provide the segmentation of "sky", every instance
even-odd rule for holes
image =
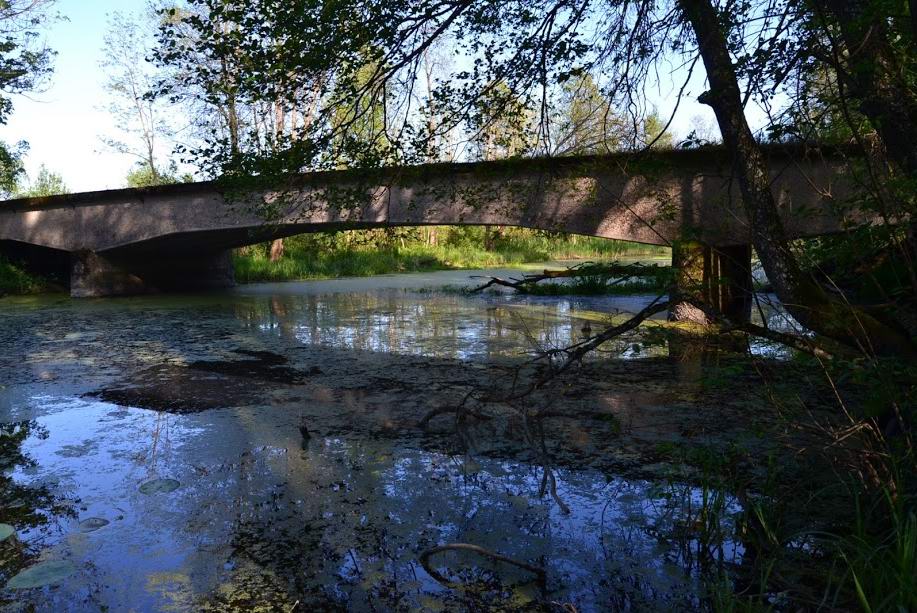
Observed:
[[[107,28],[107,15],[116,11],[140,10],[144,5],[144,0],[59,0],[56,6],[58,12],[68,19],[53,25],[47,34],[47,42],[58,53],[50,86],[46,91],[14,97],[14,111],[7,125],[0,127],[0,137],[7,142],[27,141],[31,147],[26,158],[26,171],[33,179],[40,165],[45,164],[49,170],[60,173],[69,189],[74,192],[123,187],[126,175],[134,163],[134,159],[108,149],[100,139],[104,134],[117,135],[106,109],[108,96],[104,90],[104,76],[99,66],[104,36]]]
[[[28,176],[34,179],[41,164],[62,176],[66,185],[73,192],[120,188],[125,186],[125,177],[137,160],[128,155],[111,151],[102,141],[103,136],[117,136],[117,131],[107,111],[108,95],[104,89],[105,78],[99,65],[109,15],[114,12],[136,13],[143,10],[146,0],[58,0],[56,10],[67,19],[53,25],[47,33],[48,44],[58,53],[50,86],[44,91],[14,98],[14,111],[7,125],[0,127],[0,138],[11,144],[23,139],[31,145],[25,161]],[[683,137],[691,131],[691,119],[699,114],[709,121],[713,118],[711,110],[693,101],[703,88],[703,70],[700,78],[694,79],[688,99],[683,101],[672,127],[676,136]],[[668,117],[676,97],[670,85],[650,93],[650,98],[663,117]]]

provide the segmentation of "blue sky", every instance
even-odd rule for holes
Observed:
[[[106,149],[99,136],[113,132],[112,122],[104,108],[107,98],[103,88],[104,78],[99,66],[103,38],[107,27],[107,15],[116,11],[126,12],[142,9],[144,0],[59,0],[55,8],[68,19],[54,25],[46,35],[50,46],[58,52],[50,88],[43,92],[15,97],[14,111],[7,126],[0,127],[0,138],[8,142],[27,140],[30,145],[25,167],[32,178],[42,162],[51,170],[61,174],[69,188],[74,191],[123,187],[124,179],[134,160]]]
[[[51,85],[46,91],[14,98],[14,111],[8,124],[0,127],[0,139],[10,142],[25,140],[31,143],[25,166],[31,178],[41,164],[62,175],[65,182],[73,192],[124,187],[126,173],[136,161],[129,156],[111,151],[102,143],[101,136],[117,134],[106,109],[107,95],[103,88],[104,76],[99,66],[108,15],[116,11],[128,13],[142,11],[146,0],[59,0],[55,8],[68,19],[54,25],[47,34],[48,42],[58,53]],[[702,77],[692,84],[690,98],[683,101],[673,126],[676,136],[685,136],[690,130],[691,118],[699,114],[711,120],[713,113],[693,100],[703,87]],[[649,96],[665,117],[671,110],[675,97],[670,84]]]

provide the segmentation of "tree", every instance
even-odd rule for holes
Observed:
[[[721,142],[716,125],[702,115],[697,114],[691,117],[690,127],[690,131],[682,146],[702,146],[716,144]]]
[[[319,99],[330,91],[333,66],[312,74],[310,79],[291,82],[289,71],[281,68],[267,73],[260,71],[263,66],[278,66],[277,58],[286,55],[284,45],[258,24],[270,23],[289,15],[285,7],[272,3],[262,6],[228,0],[193,0],[180,7],[168,7],[159,12],[158,45],[151,54],[160,69],[155,91],[187,109],[196,143],[182,147],[199,166],[205,175],[238,174],[245,176],[265,173],[245,166],[245,159],[271,159],[286,147],[294,147],[314,126]],[[342,152],[365,151],[368,140],[377,139],[381,105],[374,102],[365,107],[343,104],[338,107],[337,123],[357,123],[347,137],[339,136]],[[253,27],[259,28],[258,47],[274,59],[269,62],[246,58],[241,45],[240,34]],[[284,239],[275,239],[270,247],[271,261],[277,261],[283,256]],[[276,172],[269,163],[268,176]],[[348,116],[347,109],[357,110]]]
[[[331,8],[309,0],[281,3],[277,0],[255,0],[242,4],[212,0],[192,0],[191,4],[208,8],[233,24],[231,31],[208,38],[201,49],[217,58],[233,58],[234,66],[251,67],[257,77],[238,81],[238,93],[249,101],[285,99],[318,75],[334,72],[333,96],[320,99],[315,131],[296,143],[268,155],[208,156],[215,169],[238,176],[255,175],[263,182],[309,167],[331,167],[344,140],[339,136],[360,119],[357,115],[343,122],[332,120],[343,102],[356,109],[371,100],[381,100],[390,108],[406,108],[392,97],[413,87],[426,50],[438,40],[451,39],[453,48],[467,59],[434,94],[443,123],[485,135],[477,150],[483,155],[505,155],[509,150],[536,153],[550,151],[551,100],[569,79],[587,72],[600,75],[610,95],[620,100],[642,128],[647,144],[666,145],[663,120],[647,110],[644,89],[661,67],[676,61],[686,69],[678,77],[681,97],[698,63],[705,68],[709,89],[699,99],[713,109],[726,148],[730,153],[752,231],[753,245],[779,298],[806,327],[852,347],[886,354],[915,351],[913,342],[875,316],[836,297],[802,267],[788,240],[770,187],[763,153],[744,113],[750,98],[767,106],[786,83],[790,73],[821,59],[815,43],[834,36],[833,26],[818,26],[816,10],[821,4],[841,30],[849,21],[837,2],[795,3],[784,0],[737,2],[698,0],[620,2],[503,0],[424,0],[418,1],[344,0]],[[396,160],[413,159],[417,145],[409,128],[412,116],[409,111],[387,113],[387,144]],[[901,101],[914,98],[905,87],[895,86],[898,69],[867,70],[865,81],[880,79],[878,91],[896,92]],[[490,139],[479,128],[503,121],[516,122],[532,141],[509,147],[499,139],[512,139],[509,129]],[[519,107],[534,110],[531,119],[520,125]],[[369,155],[365,162],[380,165],[384,160]],[[886,5],[862,0],[852,5]],[[264,45],[266,37],[282,44]],[[186,26],[202,29],[191,19]]]
[[[653,147],[659,149],[670,149],[673,145],[673,139],[671,133],[667,131],[667,126],[655,109],[643,120],[643,130],[642,141],[644,145]]]
[[[298,35],[291,41],[284,32],[275,32],[264,25],[282,22],[292,24],[297,19],[311,20],[315,15],[296,3],[270,2],[240,2],[233,0],[191,0],[181,5],[160,10],[156,46],[150,55],[161,71],[155,87],[156,94],[182,105],[189,116],[195,142],[181,148],[191,161],[195,161],[206,176],[217,176],[225,174],[258,175],[260,170],[247,164],[252,160],[273,160],[286,148],[303,149],[302,137],[315,129],[318,102],[336,87],[329,75],[334,74],[338,61],[331,62],[307,74],[296,74],[289,47],[304,44]],[[268,162],[265,171],[276,172],[276,163]]]
[[[578,155],[608,153],[622,149],[630,137],[624,121],[618,115],[610,98],[598,87],[593,76],[587,72],[573,77],[562,85],[562,92],[559,105],[560,114],[552,148],[554,155]]]
[[[54,52],[38,39],[40,29],[53,17],[49,12],[54,0],[4,0],[0,5],[0,125],[5,125],[13,108],[12,95],[41,90],[51,73]],[[29,146],[24,142],[10,144],[0,141],[0,193],[8,194],[14,191],[19,179],[24,172],[22,157]]]
[[[22,198],[29,197],[44,197],[70,193],[61,175],[52,171],[48,170],[46,166],[42,164],[34,180],[27,187],[16,192],[16,197]]]
[[[151,95],[157,74],[145,58],[151,46],[152,35],[139,19],[117,12],[109,16],[108,31],[104,38],[103,59],[100,64],[107,77],[105,88],[111,96],[108,109],[120,133],[120,137],[104,137],[103,141],[113,150],[139,158],[141,166],[146,167],[147,182],[151,185],[167,182],[160,167],[159,156],[162,143],[173,135],[174,131],[168,118],[168,111],[162,105],[162,101]]]
[[[502,81],[487,86],[480,99],[476,101],[469,119],[470,140],[474,147],[475,158],[485,160],[503,159],[523,156],[531,151],[533,144],[533,115],[525,100],[519,97]]]
[[[339,157],[339,164],[343,167],[351,165],[377,165],[388,159],[390,152],[387,130],[386,101],[387,91],[382,89],[369,96],[361,97],[351,101],[346,92],[336,92],[334,97],[339,101],[330,103],[334,110],[331,120],[336,136],[334,150]],[[379,67],[370,62],[360,62],[360,66],[355,75],[354,87],[364,87]]]
[[[140,163],[133,168],[127,175],[126,180],[127,187],[132,188],[138,188],[179,183],[186,183],[194,181],[193,176],[189,173],[182,175],[178,174],[175,166],[170,167],[168,171],[158,170],[154,172],[152,168],[144,163]]]

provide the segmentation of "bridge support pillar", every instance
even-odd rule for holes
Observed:
[[[742,245],[726,247],[712,247],[697,241],[685,240],[677,242],[672,251],[672,264],[676,274],[676,294],[692,298],[708,305],[734,322],[747,322],[750,318],[753,296],[751,269],[751,245]],[[675,304],[670,310],[669,317],[670,321],[685,321],[703,324],[710,323],[706,314],[700,309],[688,303],[683,302]]]
[[[76,298],[89,297],[117,296],[175,291],[204,291],[234,286],[234,279],[231,250],[215,254],[162,257],[150,255],[118,255],[114,256],[88,251],[72,252],[71,257],[70,286],[71,296]]]

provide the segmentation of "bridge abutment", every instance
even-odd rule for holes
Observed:
[[[231,251],[227,250],[215,254],[191,255],[164,257],[151,254],[136,254],[118,255],[102,254],[91,251],[78,251],[71,254],[70,288],[71,296],[76,298],[132,295],[173,291],[202,291],[226,288],[234,285],[234,278]]]
[[[712,247],[696,240],[683,240],[676,243],[672,251],[672,265],[676,273],[676,294],[696,300],[710,306],[734,322],[746,322],[750,319],[753,295],[751,268],[751,245],[741,245],[722,247]],[[704,311],[686,302],[679,302],[670,309],[669,316],[670,321],[682,321],[703,324],[710,323]]]

